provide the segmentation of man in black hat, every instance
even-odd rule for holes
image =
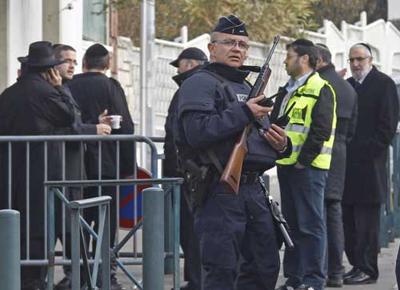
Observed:
[[[246,59],[249,46],[249,39],[244,23],[234,15],[220,18],[211,35],[211,40],[208,45],[211,63],[188,78],[182,85],[179,92],[178,121],[179,128],[177,140],[177,145],[188,189],[186,193],[194,212],[194,226],[200,245],[202,273],[202,289],[215,290],[249,289],[270,290],[276,285],[279,269],[278,244],[271,215],[260,180],[262,173],[273,166],[279,151],[283,153],[289,144],[283,129],[269,123],[267,115],[272,109],[257,104],[264,96],[246,100],[251,88],[245,80],[249,72],[240,69]],[[221,167],[225,166],[235,143],[245,127],[260,118],[264,130],[252,130],[248,138],[248,151],[243,166],[238,196],[219,181]]]
[[[200,254],[198,240],[195,235],[193,227],[193,216],[185,199],[181,198],[180,225],[180,242],[185,257],[184,268],[184,280],[189,282],[186,286],[180,289],[187,289],[196,290],[200,289],[200,279],[201,274],[200,263]],[[177,152],[175,142],[175,138],[177,126],[178,100],[179,88],[175,93],[172,99],[169,107],[165,125],[165,133],[164,152],[165,158],[163,161],[163,176],[168,177],[172,177],[183,176],[178,170]],[[172,77],[179,87],[189,77],[200,68],[207,61],[207,57],[203,51],[195,47],[188,47],[179,54],[178,58],[170,63],[172,66],[177,67],[178,74]]]
[[[73,110],[69,102],[60,92],[61,79],[54,66],[62,63],[55,58],[51,43],[44,40],[30,44],[28,56],[22,59],[26,66],[26,71],[15,84],[5,90],[0,97],[0,135],[49,135],[58,134],[67,128],[71,128],[73,120]],[[5,163],[11,156],[12,160],[12,176],[11,201],[9,201],[13,208],[21,212],[21,259],[27,259],[27,243],[29,239],[29,259],[44,259],[45,242],[44,238],[45,212],[44,188],[43,183],[46,173],[48,180],[56,180],[61,178],[61,156],[62,148],[59,142],[50,142],[47,147],[48,157],[48,173],[44,172],[45,165],[44,144],[36,143],[30,146],[29,161],[25,144],[14,144],[10,157],[7,150],[1,152]],[[43,289],[47,268],[35,266],[23,266],[21,272],[22,289],[32,290]],[[3,162],[0,180],[7,180],[8,175]],[[29,178],[27,181],[27,161],[30,165]],[[8,192],[7,185],[3,184],[1,192]],[[26,226],[25,221],[29,217],[29,230]],[[29,183],[29,194],[25,191]],[[25,199],[29,196],[30,200]]]
[[[102,44],[94,44],[87,49],[83,59],[83,73],[76,75],[68,84],[72,94],[82,111],[82,119],[84,123],[94,124],[98,124],[98,116],[106,110],[111,115],[118,115],[122,116],[121,128],[117,129],[113,129],[111,134],[133,134],[134,130],[133,122],[130,115],[124,91],[118,81],[105,75],[106,72],[109,68],[111,57],[107,49]],[[105,179],[114,179],[117,177],[116,156],[117,146],[115,142],[103,142],[101,152],[98,151],[98,146],[97,142],[87,142],[86,163],[87,176],[89,180]],[[120,143],[120,166],[119,171],[120,177],[131,175],[134,169],[134,143],[124,141]],[[117,221],[116,188],[104,186],[101,189],[103,195],[108,195],[112,197],[110,216],[111,227],[110,228],[110,243],[112,248],[114,246],[117,227]],[[88,224],[92,221],[98,226],[98,214],[97,209],[88,209],[85,214]],[[122,285],[119,284],[116,277],[116,266],[115,261],[112,264],[112,274],[111,279],[112,289],[123,289]],[[93,197],[98,196],[98,187],[92,188],[85,190],[86,197]],[[101,172],[101,176],[99,176],[99,154],[102,154]]]

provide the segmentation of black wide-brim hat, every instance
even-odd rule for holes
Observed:
[[[208,61],[208,59],[206,55],[201,49],[194,47],[190,47],[185,49],[179,54],[178,58],[171,62],[169,64],[175,67],[179,67],[179,61],[183,59],[192,59],[202,61]]]
[[[52,67],[60,64],[64,62],[64,61],[56,59],[53,48],[51,43],[47,41],[40,41],[36,42],[30,43],[28,55],[24,57],[17,57],[18,61],[28,66],[33,67]]]

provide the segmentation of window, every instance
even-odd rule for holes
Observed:
[[[103,43],[103,44],[107,44],[107,19],[108,13],[107,4],[107,0],[83,0],[83,39],[85,40]]]

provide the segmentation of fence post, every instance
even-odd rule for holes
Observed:
[[[160,188],[148,188],[143,190],[143,268],[143,290],[160,290],[164,289],[164,191]]]
[[[172,274],[174,270],[174,262],[172,254],[174,250],[173,221],[173,206],[172,208],[173,200],[173,190],[171,187],[171,190],[167,191],[164,197],[164,241],[165,252],[168,254],[165,258],[164,267],[164,274]]]
[[[20,249],[20,215],[18,211],[12,210],[0,210],[0,231],[1,235],[0,242],[0,277],[1,289],[14,290],[21,290],[21,280]]]

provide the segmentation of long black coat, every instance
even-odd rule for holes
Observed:
[[[78,180],[86,178],[86,172],[84,166],[82,166],[81,162],[84,158],[84,152],[85,151],[81,150],[80,142],[66,142],[66,160],[68,160],[65,165],[66,179],[69,180]],[[69,88],[65,84],[61,90],[62,94],[66,96],[69,100],[73,109],[74,114],[74,118],[73,122],[72,127],[68,129],[65,133],[67,135],[96,135],[97,131],[96,124],[87,124],[83,123],[81,111],[78,105],[73,97]]]
[[[348,152],[346,166],[346,179],[343,199],[343,203],[348,204],[375,204],[382,203],[386,198],[388,191],[386,163],[388,155],[388,149],[395,133],[399,117],[399,102],[395,84],[391,78],[373,67],[361,85],[356,88],[358,96],[358,113],[357,124],[355,134],[348,147]],[[347,79],[354,88],[356,81],[352,78]]]
[[[329,82],[335,91],[337,107],[336,109],[337,115],[337,120],[334,145],[333,147],[331,164],[325,190],[325,199],[341,200],[343,192],[345,176],[346,160],[346,149],[347,145],[351,140],[355,130],[357,117],[357,94],[351,85],[337,74],[335,68],[332,64],[330,64],[318,70],[319,75]]]
[[[4,91],[0,97],[0,135],[47,135],[60,134],[72,125],[73,119],[73,111],[70,103],[61,93],[36,73],[28,73],[16,83]],[[34,142],[30,144],[30,173],[29,177],[30,215],[30,232],[31,238],[44,238],[44,188],[43,184],[44,178],[44,144]],[[27,209],[26,192],[26,145],[17,142],[12,149],[12,208],[21,211],[21,231],[24,236]],[[50,142],[48,146],[48,180],[56,180],[61,178],[61,143]],[[6,208],[8,203],[7,195],[8,187],[6,183],[8,175],[7,170],[8,154],[6,145],[2,145],[1,149],[0,182],[1,207]]]
[[[87,72],[89,73],[78,74],[67,84],[71,91],[72,95],[81,109],[83,122],[90,124],[97,124],[99,115],[107,108],[109,115],[121,115],[123,120],[121,123],[121,128],[117,130],[113,129],[112,134],[134,134],[134,126],[129,111],[125,95],[123,89],[117,81],[108,77],[102,73],[94,72]],[[112,178],[116,176],[116,147],[115,142],[102,142],[102,176]],[[133,174],[134,144],[131,142],[120,142],[120,172],[121,176]],[[98,148],[96,142],[88,142],[88,149],[86,155],[86,168],[89,179],[97,178],[98,174]]]

